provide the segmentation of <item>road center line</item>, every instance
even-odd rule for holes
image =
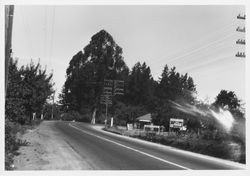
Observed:
[[[188,168],[172,162],[166,160],[152,155],[141,151],[128,146],[122,144],[111,140],[100,136],[94,134],[81,129],[75,126],[70,123],[69,122],[69,126],[89,135],[91,135],[103,140],[117,145],[125,148],[139,153],[155,159],[163,162],[169,164],[179,167],[183,169],[189,170],[193,170],[189,168]]]

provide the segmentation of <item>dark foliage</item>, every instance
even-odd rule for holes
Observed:
[[[83,110],[83,112],[86,106],[94,110],[94,106],[100,108],[101,105],[99,104],[100,96],[102,92],[103,84],[104,79],[122,79],[124,75],[128,74],[128,68],[123,60],[122,53],[122,48],[117,45],[110,34],[103,30],[94,35],[91,39],[90,43],[84,48],[84,52],[80,51],[74,56],[70,62],[66,72],[67,74],[67,78],[61,95],[60,95],[62,107],[65,111],[72,110],[78,111]]]
[[[41,113],[43,106],[47,100],[53,92],[52,88],[53,84],[51,82],[52,74],[47,75],[46,70],[42,70],[40,63],[34,64],[31,60],[31,63],[25,67],[23,65],[19,70],[17,67],[17,60],[10,59],[9,68],[9,81],[6,95],[6,99],[5,110],[6,118],[14,122],[19,122],[23,124],[27,121],[31,122],[32,113]]]

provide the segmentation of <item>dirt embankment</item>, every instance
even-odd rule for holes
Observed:
[[[32,130],[28,130],[25,134],[20,137],[22,140],[26,140],[29,144],[28,146],[24,146],[20,147],[19,151],[20,154],[14,158],[14,166],[16,170],[56,170],[87,169],[91,169],[88,163],[84,162],[71,147],[63,137],[59,131],[55,128],[54,123],[57,122],[49,121],[43,121],[38,127]]]

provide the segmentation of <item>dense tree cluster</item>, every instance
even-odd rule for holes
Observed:
[[[31,61],[30,65],[23,66],[20,68],[17,67],[17,60],[11,59],[9,65],[9,75],[8,73],[9,79],[8,86],[6,94],[6,105],[5,103],[6,118],[12,121],[16,122],[18,121],[22,123],[29,120],[30,121],[33,113],[40,114],[43,108],[43,106],[47,100],[53,92],[53,82],[51,84],[52,74],[47,75],[46,70],[42,70],[40,63],[35,64]]]
[[[190,128],[192,125],[190,120],[191,118],[187,115],[182,113],[177,110],[178,109],[173,108],[173,106],[172,102],[178,102],[182,103],[184,102],[190,104],[194,104],[196,90],[192,77],[189,77],[188,74],[182,75],[181,74],[177,72],[175,67],[169,69],[167,65],[164,68],[159,84],[157,86],[156,91],[156,95],[158,103],[156,106],[156,113],[153,120],[157,124],[163,124],[168,130],[169,124],[169,119],[172,118],[180,118],[187,119],[186,122],[189,122],[188,125]]]
[[[71,60],[66,72],[67,76],[60,98],[60,102],[64,111],[69,111],[74,110],[84,114],[91,114],[97,109],[97,116],[103,116],[103,107],[100,103],[100,96],[102,93],[103,83],[104,79],[110,79],[125,80],[125,92],[124,96],[119,96],[113,97],[113,104],[109,111],[116,119],[131,122],[135,120],[135,118],[146,113],[155,113],[155,122],[163,121],[172,115],[176,116],[178,114],[175,109],[172,108],[168,100],[183,100],[191,102],[195,99],[193,95],[196,91],[193,79],[186,74],[182,75],[176,71],[175,67],[169,69],[167,64],[164,69],[160,81],[156,81],[152,78],[150,67],[145,63],[136,63],[130,72],[123,59],[121,47],[117,45],[110,34],[103,30],[102,30],[91,38],[90,43],[85,47],[83,51],[78,52]],[[164,125],[167,125],[167,120]]]
[[[73,110],[78,111],[82,113],[90,113],[94,109],[100,109],[100,96],[102,92],[103,82],[104,78],[107,79],[123,79],[128,73],[128,68],[125,63],[122,56],[122,50],[114,41],[111,35],[103,30],[98,33],[92,37],[91,41],[84,49],[84,53],[81,51],[76,54],[72,59],[66,72],[67,74],[67,78],[62,91],[60,103],[65,111]]]

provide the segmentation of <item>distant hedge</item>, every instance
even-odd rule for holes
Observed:
[[[146,136],[137,136],[138,138],[149,141],[178,148],[194,152],[212,156],[217,157],[242,163],[246,163],[245,152],[245,145],[243,145],[239,143],[232,143],[232,141],[224,141],[206,140],[198,138],[190,138],[171,136],[162,137],[160,136],[144,135]]]

